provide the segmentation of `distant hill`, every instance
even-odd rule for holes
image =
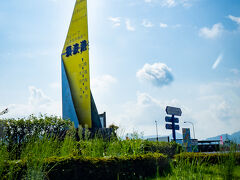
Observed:
[[[181,133],[176,132],[176,139],[182,139],[183,137]],[[173,139],[172,133],[169,135],[170,139]]]
[[[156,138],[156,135],[150,135],[149,136],[145,136],[142,138],[146,139],[151,138]],[[182,139],[182,134],[181,134],[177,132],[176,133],[176,139]],[[168,135],[170,139],[174,139],[172,138],[172,134],[170,134]],[[160,136],[163,137],[167,137],[165,136]]]
[[[208,138],[205,140],[220,140],[220,136],[222,136],[224,142],[227,138],[228,139],[237,143],[240,144],[240,131],[239,131],[237,132],[236,132],[230,135],[228,134],[222,134],[215,137]]]
[[[211,137],[206,139],[207,140],[220,140],[220,136],[224,137],[223,138],[223,142],[224,141],[227,139],[228,139],[237,143],[240,144],[240,131],[236,132],[230,135],[228,134],[222,134],[215,137]],[[149,136],[145,136],[142,138],[146,139],[151,138],[156,138],[156,135],[150,135]],[[176,133],[176,139],[182,139],[182,134],[181,134],[177,132]],[[170,134],[169,137],[170,139],[174,139],[172,137],[172,134]]]

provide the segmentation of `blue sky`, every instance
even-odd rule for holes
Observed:
[[[195,124],[196,138],[204,138],[224,133],[231,133],[240,130],[240,50],[240,2],[233,0],[119,0],[88,0],[91,87],[99,112],[106,111],[108,125],[112,123],[120,126],[122,133],[137,131],[149,135],[155,134],[155,120],[158,121],[160,135],[167,135],[172,132],[166,130],[164,121],[166,105],[181,107],[183,112],[180,122],[180,127],[191,127],[191,125],[182,123],[189,120]],[[1,84],[0,93],[0,110],[9,107],[9,113],[1,117],[19,117],[42,113],[61,115],[61,81],[60,56],[65,40],[73,9],[75,0],[44,0],[38,1],[22,0],[0,1],[0,80]]]

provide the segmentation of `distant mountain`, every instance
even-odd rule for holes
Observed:
[[[211,137],[206,139],[207,140],[220,140],[220,136],[222,136],[224,142],[227,138],[228,139],[237,143],[240,144],[240,131],[239,131],[237,132],[236,132],[230,135],[228,134],[222,134],[215,137]],[[154,138],[156,138],[156,135],[151,135],[147,136],[144,136],[143,139]],[[181,134],[177,132],[176,133],[176,139],[182,139],[182,134]],[[174,139],[172,138],[172,134],[170,134],[168,135],[170,139]]]
[[[146,139],[151,138],[156,138],[156,135],[150,135],[149,136],[145,136],[142,138]],[[176,139],[182,139],[182,134],[181,134],[177,132],[176,133]],[[172,138],[172,134],[168,135],[170,139],[174,139]],[[167,137],[165,136],[158,136],[161,137]]]
[[[240,144],[240,131],[239,131],[237,132],[236,132],[230,135],[228,134],[222,134],[215,137],[208,138],[205,140],[220,140],[221,135],[223,139],[224,142],[227,138],[228,139],[237,143]]]
[[[176,139],[183,139],[183,138],[182,134],[181,134],[177,132],[176,133]],[[172,132],[169,136],[170,139],[173,139]]]

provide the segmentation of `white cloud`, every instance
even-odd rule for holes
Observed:
[[[49,84],[50,88],[55,89],[56,89],[60,90],[61,88],[61,84],[58,82],[54,82]]]
[[[217,58],[212,66],[212,69],[216,69],[221,61],[222,61],[223,56],[221,53]]]
[[[136,98],[126,102],[123,104],[112,104],[107,108],[108,120],[108,125],[114,123],[124,130],[124,133],[130,133],[136,130],[139,132],[144,132],[144,135],[155,135],[156,131],[155,126],[155,120],[157,120],[160,136],[168,135],[172,132],[165,129],[165,121],[164,119],[166,115],[165,109],[167,105],[182,108],[182,115],[179,119],[180,128],[187,127],[193,128],[190,124],[184,124],[183,121],[190,121],[194,123],[196,138],[203,139],[225,133],[232,133],[239,130],[239,121],[240,113],[239,109],[240,105],[240,99],[239,95],[240,81],[224,81],[194,86],[188,85],[187,89],[191,89],[196,92],[193,94],[189,94],[189,99],[184,96],[179,99],[173,98],[169,98],[168,94],[162,94],[162,90],[157,96],[157,97],[145,92],[136,92]],[[181,130],[177,132],[181,134]]]
[[[125,103],[125,104],[118,109],[118,113],[113,116],[114,121],[113,123],[118,125],[126,131],[125,133],[130,133],[134,131],[132,130],[136,130],[139,132],[144,132],[145,135],[154,135],[155,133],[155,120],[158,120],[159,124],[159,130],[161,136],[170,134],[171,132],[165,130],[165,124],[164,120],[165,110],[166,105],[179,106],[179,104],[177,100],[167,101],[160,101],[158,100],[146,93],[142,93],[138,92],[137,95],[137,99],[134,101]]]
[[[180,1],[182,5],[182,6],[186,8],[190,8],[192,5],[190,2],[190,0],[182,0]]]
[[[143,19],[142,24],[144,27],[149,28],[155,26],[152,24],[153,23],[145,19]]]
[[[195,87],[188,85],[188,89],[196,89],[196,93],[183,102],[177,99],[172,99],[166,100],[165,95],[160,96],[157,98],[145,92],[137,92],[137,96],[135,100],[129,101],[125,103],[121,106],[117,106],[115,112],[108,113],[109,124],[113,123],[121,127],[126,133],[130,133],[136,130],[139,132],[144,132],[144,135],[156,135],[155,122],[157,119],[160,136],[168,135],[172,132],[165,129],[165,122],[164,118],[166,115],[165,109],[167,105],[182,108],[182,115],[179,119],[180,128],[189,127],[192,131],[192,126],[189,124],[184,124],[183,121],[191,121],[194,125],[197,139],[203,139],[225,133],[231,133],[239,131],[239,121],[240,113],[239,109],[240,103],[239,91],[240,85],[240,81],[221,81],[202,85]],[[177,132],[181,134],[181,130]]]
[[[178,100],[174,99],[167,101],[159,100],[152,96],[147,93],[137,93],[137,99],[134,101],[128,102],[118,109],[119,113],[115,113],[113,117],[114,123],[118,125],[126,131],[126,133],[135,130],[139,132],[144,132],[145,135],[155,135],[155,125],[154,121],[157,120],[158,122],[159,131],[161,136],[171,134],[170,131],[165,130],[165,123],[164,118],[166,115],[165,109],[167,105],[181,108],[183,113],[180,118],[180,128],[187,127],[193,128],[187,124],[182,123],[185,121],[190,121],[194,123],[196,135],[197,138],[202,139],[215,136],[224,133],[232,133],[239,130],[239,120],[240,112],[238,107],[240,106],[240,97],[235,94],[238,93],[239,87],[234,89],[229,87],[229,82],[219,83],[212,83],[205,86],[210,86],[206,89],[211,89],[214,91],[206,91],[202,94],[196,94],[196,96],[191,97],[191,102],[187,106],[182,102]],[[234,91],[234,93],[229,93],[223,95],[223,92],[231,92]]]
[[[199,97],[194,106],[198,107],[198,111],[197,111],[191,116],[196,120],[197,124],[198,131],[201,132],[201,136],[208,137],[214,136],[225,133],[232,133],[239,130],[239,120],[240,112],[238,107],[240,106],[240,99],[239,95],[240,81],[234,81],[226,80],[228,81],[217,82],[201,85],[199,89],[200,91]]]
[[[230,71],[236,75],[238,75],[240,72],[240,70],[234,68],[230,70]]]
[[[155,63],[151,65],[149,64],[145,64],[144,67],[137,72],[136,75],[139,80],[144,81],[150,82],[154,85],[158,87],[160,87],[168,85],[173,81],[173,77],[171,69],[165,64],[161,63]]]
[[[167,28],[169,26],[167,24],[161,23],[160,22],[160,27],[163,28]]]
[[[230,15],[229,14],[228,18],[235,22],[239,25],[240,25],[240,17],[237,17]]]
[[[9,60],[9,58],[12,59],[19,58],[17,59],[21,58],[28,59],[32,60],[40,57],[45,57],[50,54],[49,52],[51,51],[43,50],[26,50],[21,52],[13,51],[15,52],[10,52],[2,53],[1,56],[5,59]]]
[[[176,4],[175,0],[163,0],[162,2],[162,6],[171,7],[172,7],[176,6]]]
[[[130,19],[126,19],[125,24],[126,22],[126,29],[129,31],[135,31],[135,29],[131,24],[131,23]]]
[[[165,109],[167,105],[181,108],[183,112],[183,116],[179,119],[184,118],[184,120],[189,120],[189,115],[192,111],[186,107],[176,99],[168,100],[165,101],[157,99],[147,93],[137,92],[137,96],[136,100],[129,102],[125,103],[122,107],[119,108],[117,113],[113,115],[114,122],[112,122],[116,124],[125,130],[125,133],[130,133],[134,130],[140,132],[144,132],[144,135],[156,135],[155,122],[156,119],[158,121],[158,125],[159,135],[162,136],[170,135],[171,131],[165,129],[165,121],[164,119],[166,115]],[[180,128],[182,124],[180,121]]]
[[[110,90],[111,86],[117,82],[117,79],[110,75],[104,75],[91,79],[91,90],[95,93],[93,94],[101,95],[99,94],[104,94],[108,92]]]
[[[212,96],[218,94],[225,94],[225,90],[223,89],[229,89],[227,90],[234,89],[239,89],[240,87],[240,80],[236,80],[232,81],[228,80],[230,81],[214,82],[207,84],[202,85],[198,88],[200,92],[201,97],[202,96],[206,94],[209,96],[209,94]],[[216,91],[219,90],[220,92]]]
[[[121,18],[119,17],[109,17],[108,20],[112,22],[114,27],[117,27],[121,25]]]
[[[29,86],[30,95],[29,100],[29,104],[34,106],[37,105],[47,104],[51,102],[51,99],[45,95],[41,89],[38,89],[33,86]]]
[[[171,134],[170,131],[165,130],[165,125],[164,118],[166,115],[165,109],[167,105],[181,108],[183,113],[180,118],[180,128],[187,127],[189,126],[192,130],[192,127],[182,122],[186,121],[190,121],[194,123],[197,138],[202,139],[215,136],[224,133],[232,133],[239,130],[239,120],[240,112],[238,107],[240,106],[240,99],[237,95],[240,86],[236,87],[235,83],[231,82],[220,82],[204,85],[210,88],[202,94],[196,94],[196,96],[191,97],[191,102],[187,105],[175,99],[167,101],[160,100],[146,93],[137,93],[137,99],[134,101],[125,103],[119,110],[121,112],[114,116],[114,121],[128,132],[132,132],[133,130],[138,130],[138,132],[144,131],[145,135],[155,135],[155,125],[154,121],[158,120],[159,131],[161,136]],[[232,92],[224,95],[224,92]]]
[[[171,27],[175,28],[179,28],[183,25],[180,24],[176,24]]]
[[[51,98],[44,94],[44,92],[40,89],[37,88],[33,86],[29,86],[29,90],[30,96],[29,94],[28,102],[25,104],[12,104],[5,106],[9,108],[9,113],[8,113],[2,117],[5,118],[17,118],[24,117],[28,116],[32,114],[37,115],[41,114],[56,115],[60,116],[61,114],[61,102],[59,101],[52,100]]]
[[[192,5],[192,0],[143,0],[146,2],[144,3],[153,4],[158,4],[163,7],[171,8],[176,6],[179,5],[180,5],[185,8],[190,8]]]
[[[214,24],[212,28],[210,28],[204,27],[200,29],[199,34],[201,36],[205,38],[212,39],[213,39],[219,36],[223,30],[223,27],[221,23],[217,23],[219,24]]]

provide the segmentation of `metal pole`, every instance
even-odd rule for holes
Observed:
[[[192,123],[191,123],[193,127],[194,137],[194,139],[196,139],[195,136],[194,124]]]
[[[157,125],[157,121],[155,120],[156,125],[156,129],[157,139],[157,143],[158,141],[158,130]]]
[[[184,123],[188,123],[192,124],[193,128],[194,139],[196,139],[195,136],[194,124],[193,123],[189,121],[185,121]]]
[[[175,127],[174,119],[174,115],[172,115],[172,132],[174,141],[176,142],[176,138]]]

